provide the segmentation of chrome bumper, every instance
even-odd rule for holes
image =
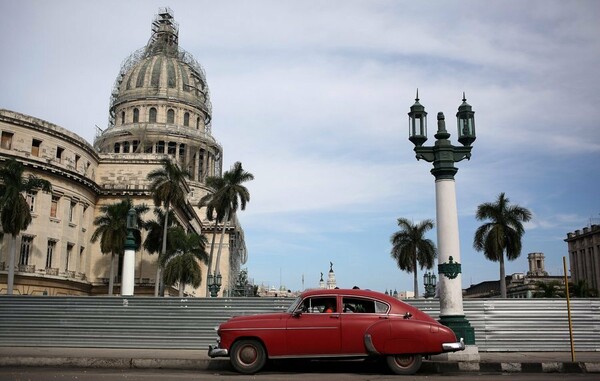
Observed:
[[[223,348],[220,348],[218,344],[214,346],[213,345],[209,345],[208,354],[208,356],[212,358],[219,357],[228,357],[229,355],[228,350]]]
[[[444,352],[452,352],[461,351],[465,349],[465,345],[462,337],[459,342],[445,343],[442,344],[442,348]]]

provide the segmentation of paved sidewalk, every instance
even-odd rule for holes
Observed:
[[[230,369],[228,358],[210,359],[207,355],[207,350],[129,349],[83,348],[66,348],[0,347],[0,366],[56,366],[106,368],[145,368],[223,370]],[[479,352],[479,361],[449,361],[434,359],[423,363],[422,372],[433,373],[458,372],[504,372],[508,373],[523,372],[599,373],[600,373],[600,351],[598,352],[575,352],[575,362],[571,362],[571,353],[567,352]]]

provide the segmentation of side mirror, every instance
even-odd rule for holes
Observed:
[[[413,315],[409,312],[407,312],[405,313],[403,318],[407,320],[411,318],[412,316]]]
[[[301,309],[297,309],[299,310],[294,311],[292,315],[293,317],[297,318],[301,316],[303,312]]]

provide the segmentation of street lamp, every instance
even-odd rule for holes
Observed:
[[[124,249],[123,266],[121,288],[121,296],[134,296],[135,259],[136,244],[133,232],[137,227],[137,217],[135,209],[131,208],[128,212],[126,221],[127,235],[125,240]]]
[[[437,283],[437,278],[435,274],[430,272],[428,272],[424,274],[424,279],[425,293],[424,297],[427,298],[434,297],[435,295],[435,290]]]
[[[216,277],[211,274],[210,273],[207,277],[207,282],[211,297],[217,297],[218,293],[220,290],[222,283],[222,277],[220,273],[217,273]]]
[[[476,140],[474,114],[463,93],[462,103],[459,107],[457,114],[458,139],[462,146],[453,146],[449,140],[450,136],[446,129],[444,114],[440,111],[437,115],[437,131],[435,135],[436,141],[433,146],[422,146],[427,140],[427,113],[424,106],[419,104],[418,89],[415,101],[408,114],[409,118],[409,139],[415,146],[416,159],[434,163],[431,172],[435,178],[437,234],[437,239],[439,255],[438,260],[440,308],[440,322],[454,330],[458,338],[463,337],[466,344],[475,344],[474,329],[470,325],[463,312],[459,237],[454,174],[459,170],[453,164],[464,159],[470,159],[472,144]]]

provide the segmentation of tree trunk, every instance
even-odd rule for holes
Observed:
[[[109,280],[108,291],[108,295],[111,296],[113,295],[114,277],[114,260],[115,256],[114,252],[111,252],[111,260],[109,274]]]
[[[184,291],[185,283],[184,283],[180,281],[179,284],[179,297],[183,297],[184,295]]]
[[[155,278],[155,286],[154,295],[156,298],[159,294],[160,281],[159,280],[161,277],[161,269],[157,258],[157,266]]]
[[[504,255],[505,254],[501,253],[500,262],[500,290],[501,298],[507,298],[506,280],[505,271]]]
[[[8,263],[7,286],[7,295],[13,295],[14,285],[15,266],[16,244],[16,235],[11,235],[9,243],[9,258]]]
[[[207,269],[207,275],[206,280],[207,278],[206,287],[206,297],[210,297],[210,292],[208,283],[208,279],[211,273],[212,260],[213,260],[214,247],[216,239],[218,228],[218,221],[216,218],[215,221],[213,232],[213,236],[212,238],[210,251],[208,264]]]
[[[419,297],[418,284],[417,264],[416,254],[415,252],[415,257],[413,265],[414,267],[414,290],[414,298],[418,298]]]
[[[216,278],[216,276],[221,273],[220,272],[219,267],[220,269],[220,260],[223,243],[224,234],[229,221],[229,209],[227,209],[225,216],[222,230],[220,238],[216,261],[214,274]]]
[[[159,285],[159,296],[164,296],[164,282],[162,278],[162,274],[160,272],[160,261],[166,254],[167,241],[168,223],[169,203],[165,201],[165,215],[163,231],[162,247],[160,256],[158,262],[158,268],[159,278],[156,280]]]

